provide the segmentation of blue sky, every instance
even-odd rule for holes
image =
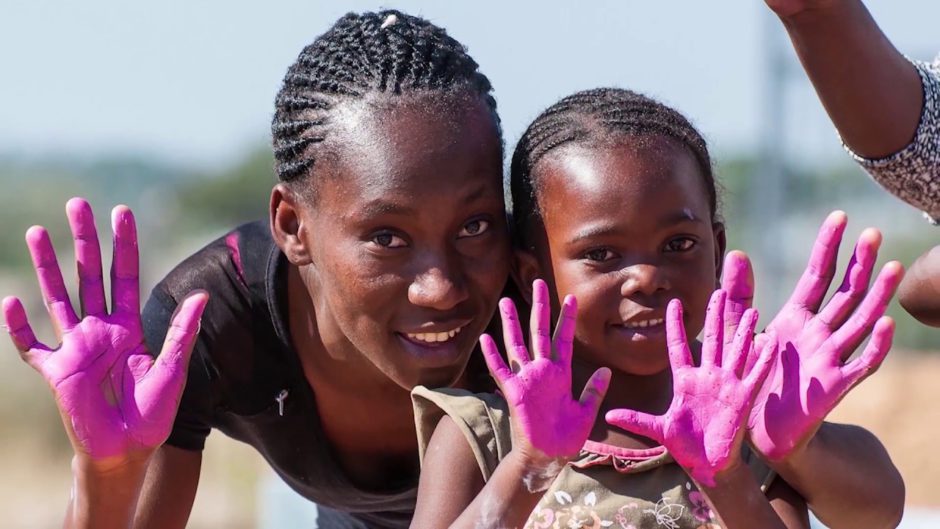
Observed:
[[[132,151],[200,165],[221,163],[266,140],[273,98],[284,72],[300,50],[344,12],[392,6],[430,18],[468,46],[494,84],[510,146],[538,111],[573,90],[603,85],[624,86],[649,93],[678,107],[698,124],[719,152],[734,152],[755,147],[759,133],[763,75],[762,32],[770,31],[782,42],[796,74],[787,88],[793,135],[813,157],[838,153],[832,130],[796,64],[781,27],[760,0],[597,1],[581,3],[554,1],[403,1],[399,2],[201,1],[167,0],[162,2],[5,0],[0,10],[0,153],[39,155],[62,152],[89,156],[118,151]],[[866,3],[901,50],[926,59],[940,50],[936,21],[940,19],[940,3],[933,0],[879,0]]]

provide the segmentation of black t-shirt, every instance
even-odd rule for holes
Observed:
[[[160,351],[172,314],[180,300],[194,289],[203,289],[210,294],[189,368],[188,379],[168,445],[190,450],[201,450],[212,428],[255,447],[287,484],[303,496],[319,504],[319,527],[332,529],[387,528],[407,528],[414,512],[417,483],[408,483],[389,491],[366,491],[353,486],[338,465],[320,425],[314,395],[303,374],[299,359],[292,346],[286,323],[286,259],[272,240],[267,221],[243,225],[186,259],[155,287],[142,313],[146,341],[150,351]]]

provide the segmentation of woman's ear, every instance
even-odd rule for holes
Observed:
[[[279,183],[272,189],[269,208],[270,226],[273,239],[277,245],[291,263],[296,266],[311,264],[310,252],[307,246],[306,231],[306,225],[301,211],[298,206],[300,197],[285,184]]]
[[[529,250],[514,248],[513,253],[511,273],[519,291],[528,305],[532,303],[532,284],[534,280],[542,276],[538,260],[533,250]]]
[[[715,253],[716,275],[716,289],[720,288],[722,271],[724,260],[724,255],[726,251],[727,245],[726,233],[724,223],[715,221],[712,226],[715,242]]]

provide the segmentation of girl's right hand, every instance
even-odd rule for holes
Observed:
[[[26,240],[46,305],[61,343],[56,349],[38,342],[21,303],[16,297],[6,297],[1,304],[8,331],[22,358],[42,375],[52,389],[60,414],[79,463],[101,472],[118,469],[133,461],[145,460],[168,438],[185,382],[189,359],[208,297],[203,291],[191,294],[178,305],[160,355],[156,359],[148,352],[144,341],[140,316],[138,277],[138,247],[133,215],[127,207],[119,206],[113,209],[114,252],[111,273],[112,305],[109,313],[106,303],[98,239],[90,206],[86,201],[76,198],[68,202],[66,209],[74,239],[83,317],[76,315],[68,295],[49,236],[44,228],[36,226],[27,231]]]
[[[548,288],[544,281],[536,280],[533,285],[533,301],[530,321],[531,343],[531,354],[525,344],[516,308],[511,300],[504,298],[499,303],[509,367],[504,361],[493,338],[485,333],[480,339],[481,348],[488,366],[509,406],[513,425],[513,452],[519,452],[527,463],[543,478],[553,479],[554,475],[545,474],[560,471],[563,463],[577,455],[588,437],[609,384],[611,373],[607,368],[598,369],[591,377],[577,400],[572,397],[571,361],[577,308],[575,298],[569,295],[564,300],[554,336],[550,337],[550,304]]]

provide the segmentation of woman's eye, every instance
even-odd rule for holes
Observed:
[[[607,249],[595,249],[589,251],[584,254],[584,258],[590,261],[601,262],[606,261],[613,258],[613,252]]]
[[[406,246],[407,244],[402,238],[390,233],[379,233],[372,237],[371,241],[377,245],[386,248],[398,248]]]
[[[477,236],[485,232],[489,226],[489,221],[484,220],[474,220],[466,223],[458,234],[458,238],[472,237]]]
[[[684,252],[690,250],[695,246],[696,240],[686,237],[670,240],[666,245],[666,251],[671,252]]]

